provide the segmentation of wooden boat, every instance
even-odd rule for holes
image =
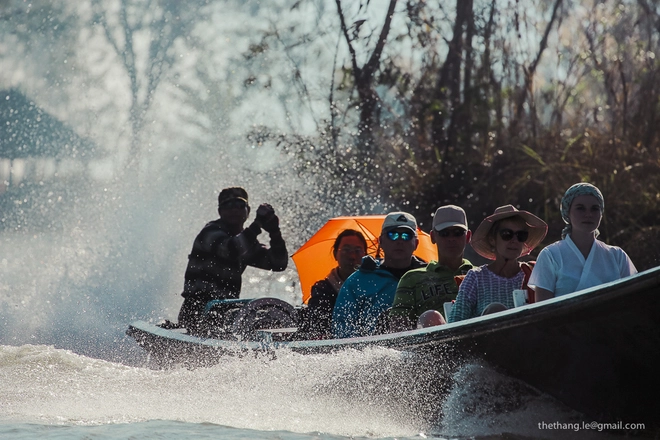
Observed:
[[[349,348],[384,347],[432,356],[439,353],[457,360],[484,362],[549,394],[595,421],[603,423],[645,423],[647,428],[660,433],[660,292],[660,266],[630,277],[551,300],[452,324],[391,334],[336,340],[295,340],[293,329],[258,331],[256,340],[234,340],[193,336],[180,329],[166,329],[141,321],[131,323],[127,333],[156,358],[162,362],[195,362],[199,366],[225,355],[259,352],[277,353],[277,349],[287,349],[303,353],[320,353]]]

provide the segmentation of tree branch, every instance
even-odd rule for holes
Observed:
[[[524,85],[518,100],[516,114],[516,122],[520,119],[522,112],[523,106],[529,92],[531,95],[531,84],[537,67],[547,46],[548,37],[556,19],[558,12],[563,0],[556,0],[553,8],[551,17],[547,25],[540,43],[539,46],[539,50],[536,57],[529,68],[525,69],[525,78]]]
[[[364,67],[362,73],[366,77],[371,77],[375,72],[380,64],[380,58],[385,46],[391,25],[393,15],[397,0],[390,0],[386,18],[375,48],[369,60]]]
[[[341,4],[341,0],[336,0],[337,9],[340,21],[341,30],[347,43],[349,51],[351,56],[351,60],[353,68],[357,75],[361,71],[357,64],[356,52],[352,44],[352,41],[348,33],[348,28],[346,25],[345,18],[342,9]]]

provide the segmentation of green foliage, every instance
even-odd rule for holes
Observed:
[[[614,1],[580,3],[521,1],[507,9],[502,2],[456,1],[452,8],[432,6],[425,2],[407,2],[402,16],[407,30],[394,29],[372,83],[378,100],[368,138],[356,132],[358,117],[364,119],[365,96],[356,92],[352,67],[347,63],[336,67],[338,82],[330,92],[350,103],[330,125],[321,126],[315,139],[283,135],[277,143],[296,158],[298,174],[322,174],[321,183],[329,195],[350,186],[365,194],[377,194],[392,206],[412,211],[426,228],[430,225],[430,215],[440,204],[455,203],[465,207],[473,228],[498,206],[511,203],[545,218],[551,227],[546,244],[558,239],[563,226],[558,207],[565,188],[579,181],[589,181],[602,189],[607,201],[601,236],[606,242],[624,246],[641,269],[659,264],[657,240],[650,256],[647,248],[637,253],[640,233],[654,228],[660,208],[660,120],[660,86],[658,14],[644,3],[627,3],[623,9]],[[368,21],[372,34],[355,37],[350,44],[366,43],[376,39],[378,25]],[[527,14],[529,8],[536,8],[538,14]]]

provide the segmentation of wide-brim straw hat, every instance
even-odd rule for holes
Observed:
[[[488,236],[493,224],[499,220],[511,217],[518,216],[524,219],[529,231],[529,236],[527,240],[523,245],[523,251],[521,256],[528,255],[537,246],[538,246],[547,234],[548,226],[544,221],[527,211],[521,211],[510,205],[505,205],[497,208],[494,213],[483,220],[474,233],[471,240],[471,246],[478,254],[490,260],[495,260],[496,256],[493,248],[488,240]]]

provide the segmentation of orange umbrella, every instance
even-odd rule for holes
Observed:
[[[340,232],[346,229],[354,229],[363,233],[368,245],[367,254],[375,257],[378,250],[378,240],[385,215],[375,215],[373,216],[362,216],[340,217],[331,219],[300,248],[291,256],[297,268],[303,294],[303,302],[307,303],[311,295],[311,286],[316,282],[325,278],[328,274],[337,264],[332,251],[332,247],[336,238]],[[414,254],[425,261],[437,260],[437,250],[435,245],[431,242],[430,235],[418,229],[419,245]]]

